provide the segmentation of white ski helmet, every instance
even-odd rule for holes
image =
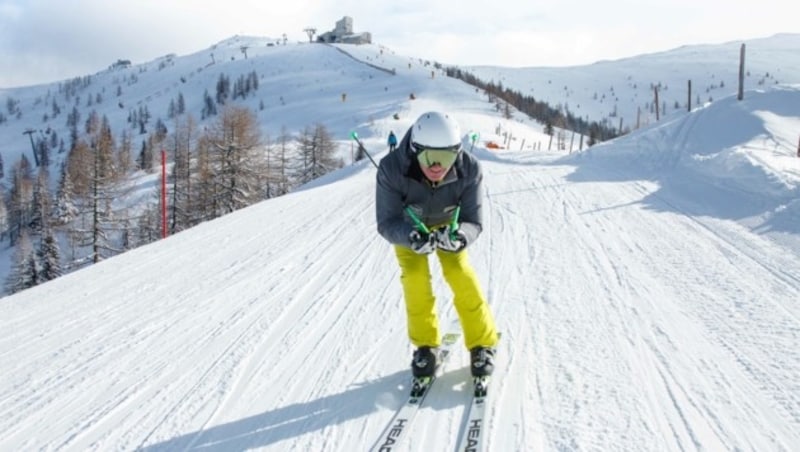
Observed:
[[[417,153],[425,148],[432,149],[450,149],[457,150],[461,143],[461,130],[459,125],[451,115],[439,112],[433,111],[422,114],[412,126],[411,137],[411,142],[413,150]]]

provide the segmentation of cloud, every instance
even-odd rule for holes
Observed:
[[[0,2],[0,53],[11,56],[0,61],[0,86],[12,86],[66,78],[97,72],[120,58],[136,61],[144,61],[169,53],[183,54],[198,51],[235,34],[247,34],[270,35],[270,31],[294,28],[298,37],[302,31],[300,10],[311,2],[303,0],[294,1],[286,7],[276,8],[254,1],[221,2],[202,6],[196,2],[143,0],[137,1],[72,0],[68,2],[44,0],[32,0],[28,2]]]
[[[481,0],[410,0],[393,4],[355,0],[293,0],[277,4],[260,0],[227,0],[223,2],[200,2],[189,0],[0,0],[0,87],[39,83],[95,73],[120,58],[140,63],[169,53],[184,54],[196,52],[237,34],[279,38],[285,33],[292,42],[308,39],[302,29],[312,26],[320,33],[332,29],[336,21],[346,15],[354,19],[355,32],[370,31],[375,42],[408,56],[461,65],[558,66],[583,64],[665,50],[688,44],[714,43],[765,36],[796,29],[795,19],[778,0],[761,0],[757,8],[732,9],[727,1],[713,0],[698,3],[692,0],[654,1],[613,0],[590,3],[580,0],[544,3],[495,0],[488,4]]]

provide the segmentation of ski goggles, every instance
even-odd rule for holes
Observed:
[[[438,164],[445,168],[451,167],[457,159],[461,146],[457,145],[443,148],[434,148],[422,146],[416,144],[412,144],[419,162],[423,166],[429,168],[437,164]]]

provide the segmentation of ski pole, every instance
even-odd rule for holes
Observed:
[[[363,151],[368,157],[369,159],[376,168],[378,168],[378,164],[375,161],[371,155],[366,149],[363,144],[358,137],[358,133],[354,131],[350,133],[351,137],[351,138],[355,140],[359,147],[359,150]]]
[[[470,136],[471,144],[470,151],[471,153],[475,143],[479,137],[479,134],[475,132],[473,132]]]
[[[454,211],[452,219],[450,225],[450,236],[451,240],[455,240],[457,237],[456,231],[458,230],[459,226],[458,221],[460,214],[460,203]]]
[[[430,235],[430,231],[427,227],[419,218],[408,205],[405,210],[415,224],[419,232]]]

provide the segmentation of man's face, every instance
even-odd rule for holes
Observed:
[[[457,159],[460,148],[459,144],[449,148],[429,149],[417,148],[417,158],[423,173],[431,182],[440,182],[446,175]]]
[[[432,182],[438,182],[442,181],[451,167],[445,167],[438,163],[436,163],[429,167],[421,164],[422,171],[426,178]]]

